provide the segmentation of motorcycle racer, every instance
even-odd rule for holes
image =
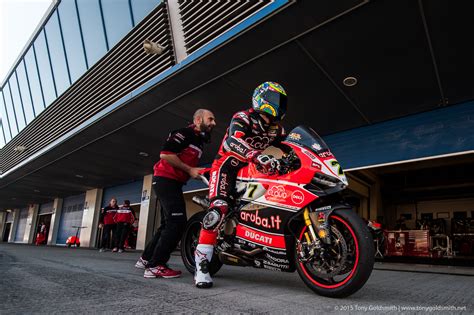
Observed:
[[[195,253],[196,272],[195,277],[195,285],[199,288],[211,288],[213,283],[210,275],[208,266],[213,254],[218,231],[232,200],[232,193],[234,189],[238,171],[250,162],[257,164],[260,171],[269,174],[275,173],[278,168],[278,160],[261,152],[270,146],[277,146],[285,137],[285,131],[279,122],[284,118],[287,108],[287,95],[282,86],[274,82],[265,82],[255,89],[252,99],[252,108],[235,113],[224,137],[211,169],[209,184],[209,195],[210,205],[207,213],[203,220],[198,244]]]

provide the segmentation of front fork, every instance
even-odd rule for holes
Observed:
[[[319,257],[324,258],[324,253],[327,246],[331,244],[330,229],[328,222],[329,214],[332,212],[330,208],[325,211],[312,211],[308,208],[305,208],[303,212],[303,217],[306,230],[303,234],[307,244],[303,244],[297,237],[297,243],[299,255],[299,260],[302,262],[307,262]]]
[[[329,216],[332,211],[331,209],[315,212],[317,211],[311,211],[306,207],[303,213],[304,222],[307,227],[307,230],[304,235],[307,242],[310,244],[322,242],[327,245],[331,245],[331,232],[330,227],[328,222]]]

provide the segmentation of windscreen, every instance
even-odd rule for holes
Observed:
[[[304,126],[298,126],[291,131],[286,138],[286,141],[302,145],[317,153],[318,153],[330,150],[327,145],[321,137],[312,129],[308,127]]]

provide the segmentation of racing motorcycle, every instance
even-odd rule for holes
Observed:
[[[317,294],[330,297],[346,297],[359,290],[368,279],[372,271],[374,262],[374,249],[373,240],[365,223],[343,200],[340,193],[349,185],[342,168],[320,136],[309,127],[299,126],[292,130],[283,142],[286,152],[280,160],[278,171],[271,174],[262,172],[257,165],[250,163],[239,171],[234,194],[234,201],[224,219],[219,231],[214,255],[209,267],[211,275],[217,273],[223,264],[238,266],[248,266],[286,272],[297,271],[305,284]],[[202,211],[192,216],[188,222],[181,243],[181,253],[184,264],[189,272],[194,273],[195,269],[194,252],[197,245],[202,221],[206,211]],[[207,199],[195,196],[194,201],[206,210],[209,204]],[[203,176],[203,181],[208,182]]]

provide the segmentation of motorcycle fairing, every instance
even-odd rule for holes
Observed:
[[[261,249],[261,253],[252,258],[256,267],[285,271],[294,270],[295,266],[294,262],[290,261],[294,244],[293,237],[288,229],[289,223],[293,218],[301,215],[310,204],[318,200],[319,196],[306,188],[318,172],[329,176],[343,185],[348,183],[340,166],[323,141],[313,130],[297,127],[296,131],[301,130],[302,136],[297,133],[292,132],[283,144],[291,148],[304,166],[282,175],[271,175],[262,173],[257,170],[256,165],[251,163],[240,170],[237,176],[236,189],[240,194],[240,201],[242,205],[237,214],[238,223],[235,230],[235,236],[239,247],[245,251]],[[327,219],[332,209],[322,209],[316,213],[317,217],[313,218],[319,229],[327,229]]]

